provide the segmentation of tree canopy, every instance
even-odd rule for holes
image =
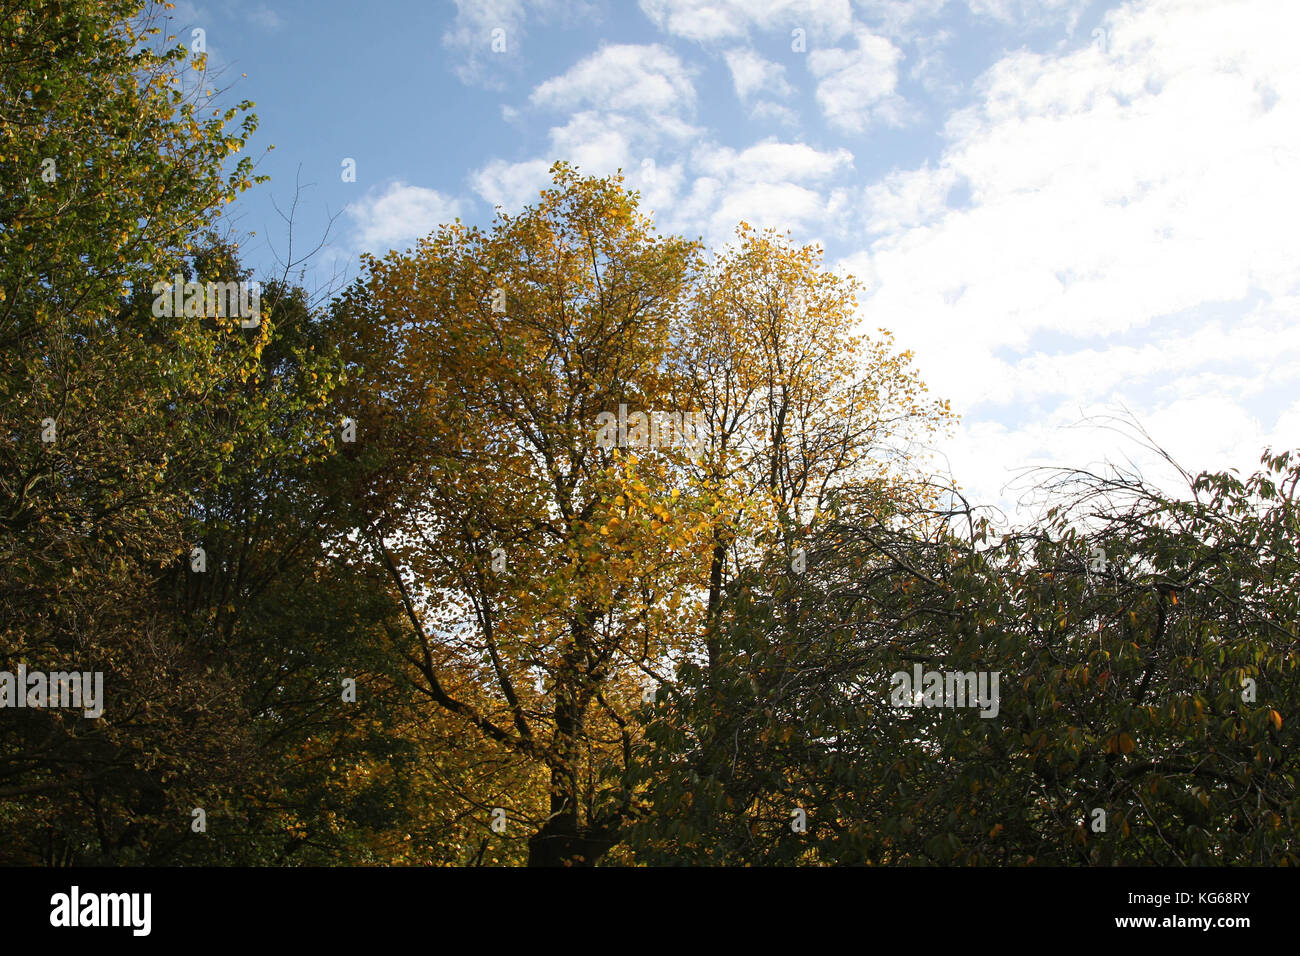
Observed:
[[[883,327],[869,332],[855,279],[827,268],[820,248],[742,222],[723,248],[660,232],[620,176],[591,176],[561,160],[537,200],[482,227],[448,222],[407,251],[364,257],[359,279],[321,303],[283,276],[255,280],[222,218],[225,206],[260,180],[245,150],[256,117],[185,79],[203,60],[159,32],[159,8],[126,0],[0,3],[0,863],[537,865],[1298,864],[1295,746],[1299,457],[1270,449],[1248,479],[1228,470],[1190,475],[1176,495],[1129,474],[1065,471],[1037,476],[1046,511],[1030,527],[999,527],[916,454],[958,422]],[[72,674],[103,679],[102,711],[57,705],[51,688]],[[53,675],[35,696],[16,675]]]

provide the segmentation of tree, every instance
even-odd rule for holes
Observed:
[[[664,601],[681,573],[667,561],[656,571],[652,562],[667,551],[661,503],[630,503],[626,493],[641,486],[628,461],[595,444],[597,414],[630,402],[652,408],[662,399],[663,356],[694,249],[689,243],[658,238],[615,182],[584,179],[560,165],[554,188],[516,219],[501,215],[491,233],[447,225],[411,254],[369,261],[367,281],[345,297],[340,310],[352,317],[351,386],[337,408],[357,423],[357,457],[367,472],[355,491],[362,537],[407,609],[410,645],[401,645],[424,697],[531,768],[532,787],[503,797],[510,825],[530,829],[530,860],[535,863],[592,862],[607,850],[630,803],[619,783],[618,761],[631,749],[624,700],[639,691],[619,681],[631,660],[659,651],[674,614]]]
[[[128,805],[153,806],[156,790],[131,783],[145,750],[178,742],[159,702],[187,698],[205,678],[175,659],[172,639],[156,621],[151,588],[157,569],[190,552],[183,530],[190,488],[212,468],[227,432],[204,430],[194,407],[215,382],[233,380],[255,364],[263,333],[240,328],[237,320],[181,314],[161,318],[150,313],[155,284],[189,272],[190,245],[226,203],[250,184],[251,160],[225,165],[256,125],[250,114],[234,132],[228,125],[249,103],[201,117],[200,106],[174,82],[186,60],[184,48],[154,51],[153,11],[125,2],[69,2],[49,4],[4,3],[0,36],[0,432],[0,559],[6,569],[0,588],[0,659],[6,669],[103,671],[113,714],[100,722],[69,710],[39,709],[0,713],[0,800],[20,800],[36,820],[95,815],[108,779],[116,776]],[[44,839],[43,827],[18,826],[18,847]]]
[[[923,399],[926,388],[910,365],[911,352],[896,353],[886,329],[874,340],[857,332],[857,281],[825,271],[819,247],[798,246],[771,230],[760,234],[741,222],[733,246],[716,254],[694,289],[689,321],[676,341],[671,363],[682,405],[703,409],[707,439],[698,477],[702,492],[714,507],[707,585],[708,627],[706,643],[710,667],[719,665],[717,640],[723,594],[734,577],[781,556],[777,564],[804,565],[806,537],[817,532],[835,497],[852,488],[871,488],[879,501],[912,498],[922,489],[905,470],[915,442],[953,422],[947,401]]]
[[[808,503],[891,430],[882,412],[920,418],[916,381],[896,358],[863,378],[852,376],[846,285],[821,272],[815,253],[742,231],[741,249],[706,267],[695,244],[657,236],[617,177],[596,180],[557,163],[554,187],[516,218],[501,214],[488,234],[456,224],[444,227],[412,253],[368,262],[369,274],[338,305],[352,325],[351,390],[341,397],[337,414],[356,418],[364,477],[355,491],[361,535],[407,608],[411,644],[401,649],[428,699],[536,769],[539,787],[517,795],[509,815],[531,827],[530,863],[593,863],[613,848],[640,805],[626,779],[648,700],[672,692],[672,666],[708,645],[722,572],[719,550],[770,547],[772,518],[808,521]],[[798,313],[770,310],[794,289],[811,297]]]
[[[1132,477],[1069,473],[1046,487],[1058,498],[1041,526],[990,540],[990,527],[959,499],[939,513],[878,519],[850,511],[831,525],[810,552],[808,576],[795,582],[756,578],[733,593],[735,665],[710,684],[699,671],[687,672],[681,705],[665,709],[650,730],[643,768],[655,814],[632,840],[640,857],[659,862],[953,864],[1295,864],[1297,803],[1289,702],[1295,697],[1297,502],[1300,467],[1286,454],[1264,456],[1262,469],[1244,483],[1230,473],[1189,475],[1186,497],[1172,497]],[[891,675],[922,669],[1001,674],[996,708],[895,707]],[[794,808],[806,814],[806,833],[789,827]]]

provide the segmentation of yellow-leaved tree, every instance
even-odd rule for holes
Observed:
[[[723,589],[746,567],[755,567],[777,554],[796,574],[803,570],[806,560],[801,544],[825,517],[831,497],[851,495],[860,502],[918,503],[926,497],[926,482],[913,480],[908,465],[914,445],[953,420],[948,402],[925,398],[926,388],[910,365],[911,352],[895,352],[891,335],[883,328],[875,338],[857,332],[857,281],[826,270],[818,246],[798,246],[776,231],[758,232],[741,222],[734,243],[714,257],[693,290],[688,320],[671,357],[682,401],[702,410],[708,440],[697,478],[703,495],[715,504],[708,563],[707,662],[716,663]]]
[[[914,426],[931,427],[947,414],[943,403],[922,404],[923,387],[887,342],[855,338],[853,284],[822,269],[819,252],[742,228],[737,245],[708,262],[697,243],[658,235],[618,176],[596,179],[558,162],[552,187],[516,217],[501,213],[488,231],[447,224],[408,253],[366,260],[367,274],[337,303],[338,317],[349,330],[349,383],[340,394],[338,414],[355,422],[357,545],[387,571],[410,628],[395,638],[419,694],[463,725],[466,751],[513,759],[518,791],[499,795],[500,805],[466,807],[493,838],[525,840],[531,865],[593,864],[610,852],[641,807],[628,781],[642,725],[658,693],[672,693],[672,663],[716,647],[718,595],[736,569],[776,542],[792,543],[834,483],[884,475],[870,453]]]

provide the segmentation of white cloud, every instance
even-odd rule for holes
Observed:
[[[890,40],[859,27],[855,32],[856,49],[829,48],[812,50],[808,55],[810,71],[819,78],[816,99],[829,123],[847,132],[862,133],[874,123],[899,124],[903,115],[903,102],[895,92],[902,53]]]
[[[780,97],[787,97],[794,91],[785,78],[785,69],[783,65],[765,59],[749,48],[737,48],[725,52],[724,58],[731,73],[736,94],[743,103],[747,103],[756,92],[765,91]]]
[[[584,174],[606,176],[621,170],[629,177],[631,187],[642,181],[632,176],[634,172],[655,167],[655,153],[666,142],[684,142],[701,131],[676,117],[661,116],[654,122],[617,112],[585,110],[572,115],[566,123],[549,130],[550,147],[546,155],[515,163],[494,159],[470,177],[473,189],[490,204],[515,210],[536,199],[539,191],[550,185],[549,169],[554,161],[564,159]],[[669,197],[662,191],[670,180],[663,180],[653,192],[666,205]]]
[[[1269,396],[1300,384],[1300,268],[1291,234],[1300,213],[1300,67],[1290,38],[1300,32],[1300,7],[1261,0],[1152,0],[1129,3],[1107,15],[1108,45],[1048,56],[1022,52],[1005,57],[976,84],[976,102],[946,124],[947,146],[939,162],[897,171],[866,188],[862,230],[878,237],[843,264],[869,276],[875,290],[865,302],[864,325],[893,328],[933,390],[971,416],[951,452],[958,477],[996,495],[1002,467],[1044,455],[1057,463],[1086,464],[1084,456],[1102,448],[1057,427],[1121,402],[1189,467],[1253,467],[1263,446],[1289,422],[1268,406]],[[946,200],[957,185],[969,191],[969,206],[953,209]],[[1300,444],[1295,432],[1279,444]]]
[[[759,228],[772,227],[797,233],[801,241],[812,241],[815,231],[834,230],[847,220],[849,192],[834,183],[852,170],[853,154],[844,148],[822,151],[801,143],[786,143],[770,138],[739,151],[712,143],[696,148],[691,155],[689,169],[694,175],[689,192],[667,209],[666,228],[692,235],[702,234],[712,246],[721,246],[733,238],[736,225],[743,220]]]
[[[766,100],[758,100],[750,110],[750,118],[757,122],[767,123],[769,127],[775,125],[787,127],[797,127],[799,123],[799,116],[793,109],[781,104]]]
[[[514,163],[498,159],[490,162],[471,176],[471,186],[491,206],[501,206],[507,210],[513,212],[535,201],[541,191],[550,186],[551,180],[548,170],[551,164],[543,158]]]
[[[697,99],[691,80],[692,73],[673,52],[659,45],[606,45],[565,72],[539,84],[529,99],[534,106],[570,112],[566,121],[550,128],[547,154],[519,162],[492,160],[470,177],[474,190],[491,204],[514,210],[536,199],[539,191],[550,184],[549,168],[556,159],[570,162],[586,175],[609,175],[622,168],[632,187],[642,183],[641,170],[652,164],[664,144],[684,143],[703,132],[689,121]],[[645,191],[667,204],[669,177]]]
[[[455,19],[442,37],[443,46],[458,52],[465,58],[456,68],[457,75],[465,83],[485,83],[499,86],[500,82],[485,65],[493,59],[500,61],[509,53],[512,39],[516,45],[521,41],[528,8],[526,0],[454,0],[456,7]],[[492,51],[493,30],[501,30],[506,49],[505,54]]]
[[[950,0],[858,0],[857,6],[860,16],[878,32],[893,38],[907,38],[916,33],[916,25],[937,18],[943,11]]]
[[[640,166],[634,166],[628,171],[627,180],[628,188],[640,190],[642,211],[648,214],[653,214],[676,204],[681,191],[685,183],[685,164],[681,162],[658,164],[652,159],[645,159]]]
[[[1088,8],[1091,0],[967,0],[969,8],[973,14],[990,17],[1008,23],[1026,25],[1060,19],[1066,21],[1068,29],[1072,32],[1080,15]]]
[[[584,106],[607,110],[638,111],[654,115],[682,114],[694,110],[695,91],[690,78],[693,71],[684,65],[675,53],[660,45],[611,44],[603,47],[565,72],[542,83],[532,92],[531,99],[534,105],[561,110],[573,110]]]
[[[461,214],[461,202],[428,188],[408,185],[400,181],[390,184],[384,191],[369,194],[361,200],[348,205],[345,210],[354,221],[359,243],[363,248],[371,250],[422,237],[436,229],[438,225],[452,221]]]
[[[946,50],[952,43],[953,34],[946,30],[940,30],[915,38],[909,60],[911,65],[908,71],[909,78],[919,83],[928,94],[952,100],[962,93],[962,88],[953,75]]]
[[[1271,447],[1275,452],[1300,447],[1300,399],[1297,399],[1278,415],[1270,433],[1266,436],[1266,440],[1262,444],[1266,447]]]
[[[1188,400],[1213,392],[1245,401],[1266,391],[1289,386],[1300,369],[1300,297],[1291,297],[1261,305],[1247,315],[1227,321],[1206,320],[1190,328],[1182,315],[1165,320],[1133,342],[1099,342],[1091,347],[1025,355],[1010,365],[1002,363],[997,375],[985,377],[972,397],[972,401],[1023,405],[1038,400],[1048,391],[1066,394],[1081,402],[1110,401],[1127,389],[1145,388],[1158,400]]]
[[[1188,467],[1253,467],[1264,445],[1300,445],[1300,400],[1282,408],[1300,388],[1300,270],[1290,233],[1300,213],[1300,72],[1290,38],[1300,33],[1300,7],[1261,0],[1133,0],[1106,14],[1106,44],[1049,53],[1008,53],[962,93],[964,106],[943,124],[943,152],[851,187],[854,157],[847,149],[770,139],[723,146],[695,126],[698,76],[666,46],[608,45],[533,90],[531,105],[559,111],[545,154],[519,162],[492,161],[471,177],[476,193],[511,209],[535,200],[556,157],[602,175],[621,167],[664,229],[726,243],[738,220],[792,230],[800,242],[824,233],[854,240],[837,266],[863,282],[863,325],[892,328],[933,391],[967,417],[956,439],[943,447],[959,480],[980,500],[1011,504],[999,491],[1022,465],[1118,461],[1139,451],[1103,428],[1071,428],[1086,416],[1127,408]],[[759,31],[809,30],[808,66],[827,125],[854,135],[910,118],[898,91],[900,68],[930,92],[952,96],[957,44],[927,23],[944,1],[859,0],[857,26],[840,5],[642,0],[647,16],[673,36],[722,45],[736,95],[754,118],[796,124],[785,68],[736,43]],[[1052,20],[1072,31],[1082,4],[1071,0],[957,0],[947,8],[1026,27]]]
[[[727,193],[711,219],[715,231],[730,232],[741,219],[759,227],[783,229],[795,223],[812,224],[819,223],[825,211],[826,202],[819,193],[793,182],[745,184]]]
[[[503,66],[516,67],[526,34],[526,24],[530,17],[540,20],[589,18],[595,14],[595,7],[587,0],[454,0],[457,15],[442,36],[442,46],[459,54],[463,59],[454,69],[464,83],[500,88],[504,85],[500,76]],[[504,45],[504,49],[494,49],[494,41]]]
[[[852,8],[848,0],[640,0],[641,9],[660,30],[697,42],[747,38],[751,28],[766,32],[803,28],[810,38],[833,42],[848,33],[852,26]]]
[[[589,110],[575,114],[564,126],[554,127],[550,133],[552,155],[572,163],[585,173],[605,176],[619,168],[626,169],[641,162],[641,155],[634,155],[633,143],[638,137],[637,123],[622,115]]]
[[[864,190],[866,230],[871,234],[896,234],[901,231],[930,223],[948,212],[948,197],[958,178],[956,171],[950,165],[934,170],[926,166],[912,170],[895,170]]]
[[[844,148],[823,152],[801,143],[783,143],[771,138],[738,152],[726,147],[709,146],[697,150],[694,159],[694,167],[705,174],[721,178],[728,176],[748,182],[771,182],[821,179],[852,165],[852,153]]]

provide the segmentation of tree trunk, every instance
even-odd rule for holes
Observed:
[[[616,826],[580,826],[573,793],[568,789],[572,779],[559,767],[552,766],[551,771],[551,791],[550,818],[529,840],[528,867],[562,866],[593,866],[616,842]]]

